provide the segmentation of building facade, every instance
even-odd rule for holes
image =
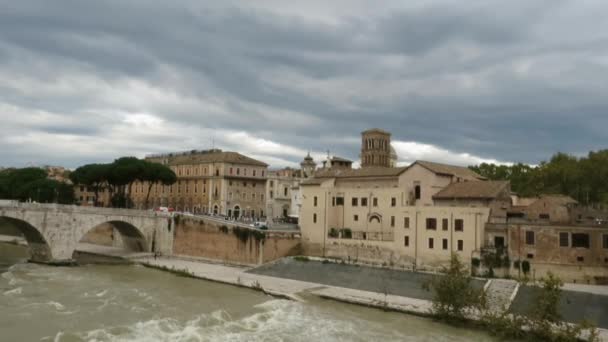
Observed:
[[[147,209],[158,207],[171,207],[178,211],[213,214],[238,218],[258,218],[266,216],[266,196],[267,164],[235,152],[229,152],[216,149],[210,150],[182,152],[148,156],[146,160],[163,164],[171,168],[177,176],[178,180],[175,184],[168,186],[157,184],[150,185],[145,182],[137,182],[132,185],[131,197],[136,208]]]
[[[292,198],[294,190],[298,185],[301,179],[301,170],[289,168],[278,170],[272,170],[268,172],[268,179],[266,185],[266,210],[268,218],[277,219],[284,218],[293,215],[292,210]]]
[[[391,167],[390,133],[375,129],[362,132],[361,169],[338,167],[317,170],[314,178],[301,182],[302,204],[300,219],[303,247],[307,254],[341,258],[374,264],[388,264],[399,267],[416,269],[440,267],[449,261],[452,253],[458,253],[465,262],[478,255],[484,243],[484,230],[492,211],[489,206],[455,203],[453,199],[441,206],[434,205],[434,196],[452,184],[464,182],[482,182],[483,178],[468,168],[424,161],[417,161],[407,167]]]

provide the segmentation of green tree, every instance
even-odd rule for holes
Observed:
[[[94,205],[97,206],[99,197],[99,192],[102,191],[107,184],[108,175],[110,167],[110,164],[88,164],[78,168],[70,174],[70,178],[75,185],[84,185],[93,190],[94,194]]]
[[[132,183],[143,178],[145,167],[143,161],[135,157],[121,157],[123,158],[116,159],[109,167],[107,178],[112,195],[112,204],[117,207],[122,207],[126,208],[131,206],[131,201],[127,194],[129,192]]]
[[[453,253],[450,261],[450,265],[442,270],[443,275],[435,277],[430,283],[425,284],[425,288],[432,291],[434,296],[433,301],[433,312],[439,317],[450,320],[465,320],[467,312],[474,310],[483,310],[486,306],[486,298],[483,289],[476,289],[473,285],[469,270],[464,265],[457,254]]]
[[[144,173],[140,180],[148,182],[148,191],[146,197],[145,204],[147,208],[152,187],[156,184],[171,185],[177,181],[177,177],[171,169],[164,165],[158,163],[154,163],[145,161],[144,164]]]

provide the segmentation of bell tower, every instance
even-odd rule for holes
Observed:
[[[391,133],[385,131],[380,129],[375,128],[362,132],[361,159],[361,167],[391,167]]]

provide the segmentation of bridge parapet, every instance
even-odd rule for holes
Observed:
[[[169,214],[144,210],[117,208],[96,207],[92,207],[72,205],[34,203],[30,203],[13,201],[0,201],[0,209],[18,209],[32,211],[59,211],[75,213],[105,215],[126,216],[149,217],[151,218],[156,217],[169,217]]]

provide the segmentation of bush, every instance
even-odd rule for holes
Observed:
[[[481,260],[478,258],[472,258],[471,262],[473,267],[477,268],[480,267],[481,263]]]
[[[300,262],[308,262],[311,260],[308,257],[304,256],[295,256],[293,259]]]
[[[329,237],[334,238],[338,238],[339,236],[339,231],[335,228],[330,228],[329,233],[328,232]]]
[[[529,261],[525,260],[521,263],[521,265],[522,271],[527,275],[530,271],[530,265]]]
[[[449,267],[443,269],[444,275],[438,276],[424,285],[425,289],[434,291],[433,306],[433,312],[441,318],[451,320],[464,320],[466,312],[471,309],[481,309],[486,307],[486,298],[483,289],[475,289],[472,285],[472,280],[467,269],[461,261],[457,254],[453,253],[451,258]]]
[[[347,239],[352,239],[352,230],[348,228],[345,228],[341,230],[342,236],[342,238]]]

